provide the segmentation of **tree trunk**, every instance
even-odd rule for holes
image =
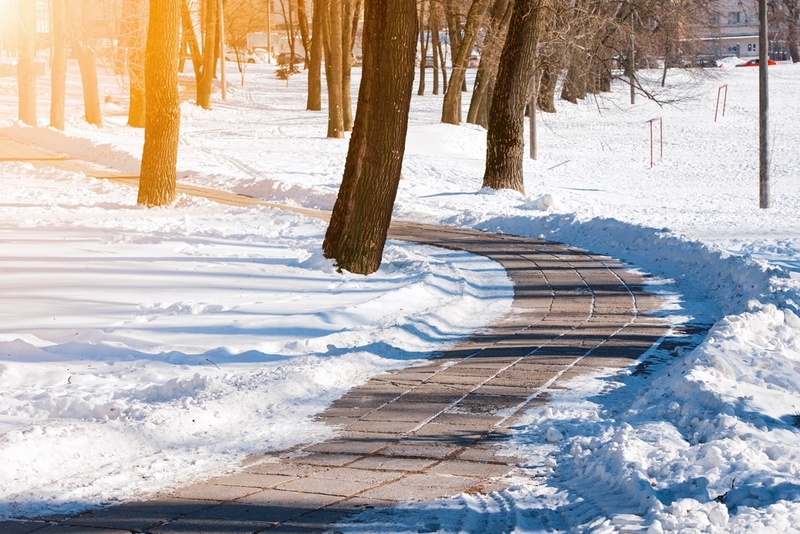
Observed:
[[[18,104],[18,115],[20,120],[27,125],[37,126],[36,99],[35,49],[36,13],[36,0],[18,0],[18,17],[19,53],[17,66],[19,99]]]
[[[437,40],[437,49],[438,55],[440,59],[440,64],[442,79],[442,92],[446,93],[448,85],[448,80],[446,64],[446,57],[443,51],[441,40]]]
[[[195,83],[199,84],[202,77],[203,59],[197,38],[195,32],[187,0],[181,0],[181,22],[183,38],[187,42],[192,61],[195,78]]]
[[[440,56],[441,46],[439,38],[439,20],[437,6],[433,0],[429,0],[428,16],[428,26],[431,36],[431,44],[433,60],[433,70],[432,75],[433,81],[432,95],[439,95],[439,72],[440,64],[444,62],[444,58]]]
[[[482,114],[485,118],[488,113],[480,113],[481,109],[486,107],[486,100],[487,90],[496,76],[498,65],[498,61],[507,32],[513,7],[509,0],[495,0],[489,13],[489,21],[472,97],[467,117],[467,123],[478,124],[487,127],[486,122],[480,123],[479,118]]]
[[[405,146],[409,109],[414,76],[414,61],[416,45],[417,19],[415,0],[397,0],[390,2],[379,0],[367,0],[365,4],[363,77],[359,93],[355,124],[348,151],[343,179],[323,245],[325,256],[336,260],[338,267],[355,273],[368,274],[376,271],[380,265],[400,176]]]
[[[313,0],[313,6],[312,23],[313,33],[311,42],[310,61],[308,69],[308,85],[307,110],[316,111],[321,111],[321,71],[323,48],[324,33],[322,12],[324,4],[324,0]]]
[[[96,54],[93,48],[81,41],[73,41],[73,48],[77,56],[82,81],[85,111],[85,117],[88,123],[102,128],[102,120],[96,64]]]
[[[146,123],[137,203],[150,207],[170,204],[175,199],[177,158],[180,124],[180,112],[177,79],[177,69],[179,46],[180,0],[151,0],[150,7],[145,66],[146,88]]]
[[[342,7],[341,0],[326,0],[323,12],[323,25],[325,36],[324,40],[326,83],[328,94],[328,125],[327,138],[344,138],[344,124],[342,82]]]
[[[425,94],[425,71],[427,67],[427,58],[428,40],[425,31],[418,31],[419,41],[420,58],[418,87],[417,94],[421,96]],[[419,4],[419,12],[418,19],[420,28],[424,28],[425,16],[425,2],[421,1]]]
[[[217,28],[218,24],[217,19],[217,0],[205,0],[205,6],[203,26],[203,65],[201,77],[197,85],[197,91],[196,104],[205,109],[210,109],[210,101],[212,90],[212,84],[216,69],[216,58]],[[160,0],[163,1],[173,1],[171,0]]]
[[[578,99],[583,99],[586,94],[586,83],[585,70],[587,57],[585,51],[579,49],[573,50],[569,67],[562,86],[561,98],[576,105]]]
[[[465,74],[468,58],[476,39],[477,33],[484,17],[490,0],[474,0],[470,9],[464,31],[464,35],[458,50],[458,55],[452,55],[453,66],[449,86],[445,94],[442,113],[442,122],[457,125],[461,123],[461,97],[462,87],[465,81]]]
[[[800,7],[797,0],[784,0],[784,5],[787,9],[786,25],[786,40],[788,45],[789,53],[793,63],[800,63],[800,49],[797,42],[800,41],[800,11]]]
[[[298,0],[297,13],[302,45],[304,52],[304,68],[308,70],[310,62],[310,55],[311,41],[308,23],[306,3],[305,0]]]
[[[132,127],[141,128],[145,127],[145,102],[144,69],[147,23],[147,3],[143,0],[126,0],[123,4],[123,35],[124,45],[127,51],[127,65],[129,77],[129,91],[130,99],[128,119],[128,125]]]
[[[53,52],[53,59],[51,67],[51,91],[50,126],[63,131],[65,127],[65,99],[67,64],[68,41],[66,31],[66,25],[65,0],[53,0],[52,7]]]
[[[342,0],[342,99],[343,127],[345,131],[351,131],[353,126],[353,120],[351,90],[352,52],[356,33],[354,27],[357,23],[356,9],[361,8],[355,5],[355,0]]]
[[[524,194],[523,168],[524,146],[524,110],[528,100],[531,77],[534,70],[539,29],[547,0],[514,0],[514,7],[507,38],[501,55],[499,68],[494,91],[487,135],[487,155],[483,186],[495,189],[505,188],[516,190]]]

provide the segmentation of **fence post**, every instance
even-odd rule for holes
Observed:
[[[717,120],[719,103],[720,98],[720,94],[724,88],[724,92],[723,107],[722,114],[723,118],[725,115],[727,96],[728,89],[728,85],[724,84],[718,88],[718,92],[716,101],[715,112],[714,122],[718,121]]]

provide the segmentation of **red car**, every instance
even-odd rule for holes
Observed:
[[[751,67],[758,66],[759,64],[759,59],[752,59],[744,63],[736,65],[736,67]],[[777,64],[776,62],[770,59],[768,61],[768,66],[778,65]]]

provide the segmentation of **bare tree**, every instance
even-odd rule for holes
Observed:
[[[367,0],[365,4],[363,80],[360,87],[354,128],[350,143],[342,182],[323,245],[324,256],[335,259],[339,268],[362,274],[372,273],[379,268],[398,186],[405,147],[409,108],[413,83],[417,28],[417,14],[415,0]]]
[[[50,126],[60,130],[65,130],[65,106],[68,42],[66,22],[66,11],[65,0],[52,0],[52,9],[53,51],[53,59],[51,67],[51,91]]]
[[[145,65],[146,95],[146,123],[137,203],[150,207],[171,204],[175,198],[177,174],[176,170],[180,123],[180,112],[177,81],[177,70],[179,47],[180,0],[150,0],[150,6]]]
[[[507,38],[502,51],[493,97],[487,137],[487,147],[486,166],[483,181],[483,187],[512,189],[524,193],[523,168],[524,146],[524,111],[529,95],[530,83],[536,60],[536,47],[545,4],[549,0],[515,0]]]
[[[505,40],[513,9],[513,5],[510,0],[494,0],[489,12],[488,21],[482,45],[482,52],[467,118],[467,123],[478,124],[484,127],[488,127],[488,109],[492,94],[498,66],[499,57]]]
[[[122,8],[122,33],[124,45],[127,50],[127,63],[129,78],[129,93],[130,97],[128,125],[142,129],[145,125],[145,85],[144,74],[145,52],[147,29],[147,0],[124,0]]]
[[[342,63],[343,59],[342,40],[342,0],[324,0],[323,18],[322,23],[324,35],[324,42],[326,82],[328,94],[328,123],[327,138],[344,138],[344,120],[342,86]]]
[[[323,27],[323,12],[325,0],[313,0],[313,6],[312,23],[313,33],[311,38],[310,61],[308,65],[308,85],[307,110],[316,111],[321,110],[321,68],[322,62],[324,37],[325,33]]]
[[[35,48],[36,14],[36,0],[18,0],[18,15],[19,21],[18,30],[19,54],[17,67],[19,100],[18,105],[19,118],[23,123],[33,126],[37,126],[36,101]]]
[[[203,17],[203,47],[202,52],[203,56],[202,71],[201,77],[197,84],[197,94],[196,101],[197,105],[205,109],[210,109],[210,100],[212,89],[213,79],[215,75],[217,54],[218,0],[203,0],[204,4]]]

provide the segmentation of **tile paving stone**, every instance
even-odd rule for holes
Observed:
[[[464,373],[448,372],[446,371],[431,378],[426,384],[438,384],[459,385],[474,386],[482,382],[485,378],[482,374],[474,373]]]
[[[395,457],[399,456],[413,458],[420,458],[443,459],[459,451],[462,447],[457,445],[407,439],[387,447],[380,452],[381,456]]]
[[[225,501],[242,497],[254,492],[257,488],[245,486],[239,486],[223,485],[204,483],[200,483],[182,488],[174,492],[171,496],[180,498],[216,501]]]
[[[433,419],[430,423],[435,424],[451,425],[475,429],[489,429],[496,425],[502,418],[497,416],[482,414],[469,414],[448,412],[444,412]]]
[[[48,524],[48,525],[34,531],[38,534],[130,534],[130,530],[100,528],[83,526],[75,526],[55,524]]]
[[[456,495],[469,489],[481,485],[482,480],[477,477],[471,477],[450,475],[426,474],[412,474],[398,481],[368,490],[360,494],[361,497],[401,502],[408,501],[428,500]]]
[[[423,426],[412,434],[409,438],[416,441],[442,443],[448,443],[463,446],[467,446],[479,439],[492,429],[488,428],[481,429],[477,428],[471,428],[458,425],[450,425],[430,423]]]
[[[528,396],[522,395],[489,395],[485,394],[471,393],[461,402],[448,413],[485,414],[492,414],[515,407],[526,400]]]
[[[256,474],[258,473],[237,473],[230,475],[222,476],[211,479],[205,482],[207,484],[214,484],[226,486],[233,486],[250,487],[262,489],[266,489],[287,481],[291,480],[296,477],[288,475]]]
[[[327,495],[343,497],[354,495],[364,490],[378,485],[378,482],[368,482],[352,480],[346,480],[338,479],[334,481],[330,479],[321,477],[315,474],[286,483],[278,487],[279,490]]]
[[[289,509],[294,510],[302,510],[306,511],[319,509],[341,500],[341,497],[314,493],[307,493],[276,489],[269,489],[248,496],[237,501],[239,503],[256,505],[266,508],[275,508],[279,510]]]
[[[364,416],[361,420],[365,422],[370,421],[418,422],[433,416],[441,411],[448,404],[440,404],[430,407],[423,403],[398,401]]]
[[[333,468],[315,475],[314,476],[318,478],[337,481],[339,480],[354,481],[375,484],[380,484],[402,477],[404,473],[396,471],[376,471],[347,467],[342,468]]]
[[[366,439],[358,439],[357,434],[369,436],[371,434],[361,433],[353,433],[348,436],[337,440],[331,440],[318,444],[304,448],[304,451],[337,454],[343,454],[362,455],[373,454],[381,450],[387,446],[397,441],[402,436],[396,435],[391,439],[387,439],[381,440],[372,438]]]
[[[297,456],[291,457],[291,461],[295,463],[329,467],[339,467],[352,462],[360,458],[361,455],[341,454],[313,453],[309,455]]]
[[[28,534],[44,528],[49,525],[43,522],[21,521],[0,521],[0,533],[7,534]]]
[[[259,532],[269,527],[272,523],[259,522],[253,521],[234,519],[222,519],[200,518],[189,517],[176,520],[166,524],[149,529],[149,534],[246,534]],[[127,530],[125,534],[130,534]]]
[[[427,473],[475,477],[483,479],[501,477],[509,473],[514,467],[504,463],[475,462],[460,460],[445,460],[428,469]]]
[[[347,427],[348,431],[355,432],[390,433],[405,433],[414,429],[418,423],[417,421],[397,421],[399,420],[389,421],[362,420]]]
[[[435,464],[438,460],[415,458],[398,458],[379,456],[367,456],[349,465],[349,467],[353,469],[376,470],[380,471],[382,470],[394,472],[419,472]]]
[[[243,473],[251,473],[269,475],[285,475],[294,477],[298,477],[325,469],[325,467],[321,467],[317,465],[309,464],[299,464],[289,460],[282,458],[275,461],[269,461],[251,465],[244,469]]]

